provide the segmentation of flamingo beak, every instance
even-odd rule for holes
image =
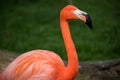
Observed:
[[[79,19],[86,23],[90,29],[93,29],[91,19],[89,15],[85,12],[81,10],[77,9],[78,10],[74,10],[73,12],[77,17]]]
[[[93,29],[92,22],[90,17],[89,14],[83,14],[86,18],[85,24],[86,23],[90,29]]]

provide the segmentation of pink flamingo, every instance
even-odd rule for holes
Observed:
[[[92,26],[90,18],[88,14],[87,13],[80,10],[76,7],[72,5],[67,5],[61,10],[60,15],[60,21],[61,29],[64,41],[66,48],[68,59],[68,64],[69,65],[65,66],[61,58],[55,53],[51,51],[45,50],[35,50],[27,52],[21,55],[12,62],[1,74],[1,78],[0,80],[73,80],[75,77],[78,71],[78,59],[76,50],[74,46],[74,44],[71,37],[68,24],[68,20],[79,20],[79,19],[86,23],[92,30]]]

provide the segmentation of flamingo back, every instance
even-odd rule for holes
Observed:
[[[42,50],[35,50],[25,53],[14,60],[5,70],[2,74],[2,80],[35,80],[33,79],[38,80],[55,80],[57,77],[57,75],[55,75],[60,73],[58,72],[59,70],[60,69],[63,67],[64,69],[64,65],[63,62],[59,56],[53,52],[52,51]]]

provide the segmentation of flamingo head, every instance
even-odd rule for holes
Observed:
[[[72,5],[68,5],[66,6],[61,10],[60,14],[60,18],[66,20],[79,20],[79,19],[86,23],[91,30],[92,28],[92,24],[90,16],[89,17],[88,13],[85,12]]]

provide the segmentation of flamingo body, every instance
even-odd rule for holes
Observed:
[[[73,42],[72,39],[69,28],[68,21],[69,20],[73,19],[76,20],[80,19],[81,20],[84,22],[88,22],[86,24],[92,28],[91,21],[90,22],[90,17],[84,12],[80,10],[76,7],[72,5],[68,5],[63,8],[60,13],[60,22],[61,30],[63,38],[65,45],[68,58],[68,62],[67,66],[64,66],[64,64],[61,58],[55,53],[51,51],[45,50],[36,50],[30,51],[21,55],[17,58],[3,71],[1,75],[0,80],[73,80],[77,74],[78,70],[78,59],[76,50]]]
[[[59,56],[55,53],[51,51],[45,50],[34,50],[26,53],[25,53],[14,60],[6,69],[3,73],[2,75],[4,75],[3,79],[6,80],[58,80],[57,77],[58,75],[57,74],[61,75],[59,74],[64,70],[65,67],[64,66],[63,62]],[[59,72],[60,70],[61,72]],[[12,73],[14,74],[11,74]]]

